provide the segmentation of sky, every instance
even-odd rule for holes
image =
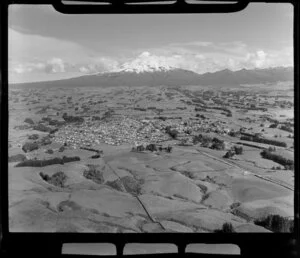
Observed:
[[[104,14],[63,14],[58,12],[50,5],[39,6],[35,5],[10,5],[9,10],[9,82],[23,82],[53,80],[97,73],[118,71],[123,64],[135,61],[149,59],[163,65],[190,70],[201,74],[225,69],[236,70],[245,69],[266,68],[280,66],[293,66],[293,5],[286,3],[250,3],[247,8],[237,13],[219,14]]]

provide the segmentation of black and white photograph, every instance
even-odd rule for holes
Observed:
[[[8,127],[8,164],[9,232],[67,233],[294,233],[294,82],[293,5],[286,3],[250,3],[244,10],[234,13],[133,14],[64,14],[55,10],[52,5],[10,4],[8,11]],[[141,248],[138,244],[126,252],[133,254]],[[238,253],[239,249],[234,246],[231,252]],[[72,253],[72,246],[64,250]],[[176,252],[175,244],[170,250]]]

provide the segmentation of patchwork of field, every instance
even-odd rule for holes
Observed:
[[[288,91],[278,91],[277,95],[286,93],[290,102],[276,102],[273,95],[267,97],[268,91],[256,89],[255,93],[244,89],[224,89],[220,91],[205,88],[185,87],[139,87],[44,89],[9,89],[9,227],[11,232],[100,232],[111,233],[170,232],[218,232],[228,223],[235,232],[273,232],[270,228],[259,225],[255,222],[270,215],[277,215],[287,219],[293,219],[294,173],[292,165],[294,160],[293,139],[293,127],[288,127],[293,121],[292,97]],[[269,104],[261,104],[267,111],[255,110],[251,104],[261,95],[269,100]],[[264,142],[242,140],[240,132],[246,135],[258,135]],[[264,150],[281,159],[267,159],[260,154]],[[230,158],[225,155],[241,147],[241,153],[235,152]],[[268,139],[283,143],[279,147]],[[209,142],[206,146],[203,139]]]

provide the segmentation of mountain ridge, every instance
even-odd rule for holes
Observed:
[[[202,74],[199,74],[192,71],[179,68],[171,67],[164,68],[163,66],[151,67],[152,66],[143,67],[147,69],[140,69],[136,71],[133,69],[126,69],[126,65],[122,70],[111,72],[94,74],[71,78],[52,81],[21,83],[10,84],[10,86],[23,87],[37,86],[40,87],[80,87],[97,86],[101,87],[122,86],[186,86],[190,85],[209,86],[234,85],[235,86],[246,84],[261,84],[282,82],[289,81],[293,81],[294,67],[279,67],[259,69],[242,69],[237,71],[233,71],[226,69],[215,72],[210,72]]]

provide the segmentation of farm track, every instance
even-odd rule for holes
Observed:
[[[233,161],[229,162],[221,159],[198,149],[196,150],[203,155],[228,165],[239,169],[247,171],[250,174],[256,177],[283,187],[292,191],[294,191],[294,187],[291,185],[287,183],[280,180],[260,175],[257,174],[252,171],[249,171],[249,169],[237,164]]]
[[[118,174],[110,165],[108,162],[105,162],[105,166],[106,164],[110,169],[120,180],[121,184],[122,184],[125,191],[130,194],[137,199],[137,200],[142,207],[145,212],[151,221],[160,225],[160,227],[164,230],[166,230],[162,224],[153,217],[150,212],[146,206],[139,197],[138,195],[134,195],[130,193],[126,190],[126,188],[123,183],[120,176]]]

